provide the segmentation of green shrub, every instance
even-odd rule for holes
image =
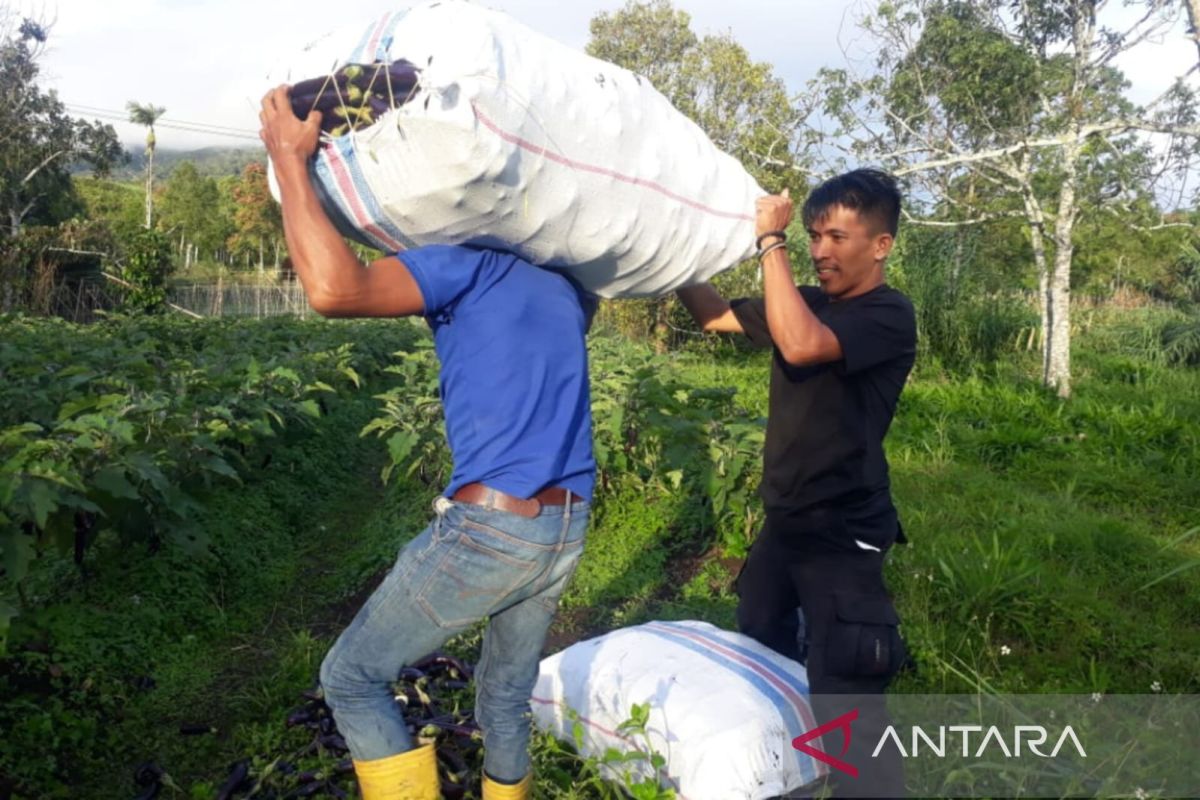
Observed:
[[[172,258],[173,248],[166,235],[158,230],[139,229],[130,234],[123,243],[125,260],[122,273],[129,286],[125,298],[125,308],[135,313],[150,314],[163,312],[166,308],[166,281],[174,267]]]

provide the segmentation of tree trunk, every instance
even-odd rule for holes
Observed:
[[[1189,21],[1189,35],[1196,42],[1198,62],[1200,64],[1200,0],[1184,0],[1185,9],[1186,9]]]
[[[1055,389],[1060,397],[1070,397],[1070,281],[1073,252],[1073,231],[1076,215],[1077,166],[1082,143],[1077,139],[1062,150],[1064,176],[1061,184],[1054,237],[1055,245],[1054,267],[1046,285],[1046,302],[1049,324],[1043,357],[1043,384]]]
[[[1045,217],[1032,185],[1031,163],[1027,154],[1023,157],[1021,167],[1023,171],[1022,195],[1030,237],[1031,248],[1039,279],[1039,291],[1040,329],[1043,349],[1050,336],[1050,307],[1049,280],[1050,272],[1045,244]]]
[[[965,242],[966,232],[963,227],[958,227],[955,232],[955,237],[954,254],[952,259],[949,290],[952,296],[956,295],[960,281],[963,268],[963,262],[965,258]]]
[[[1060,164],[1062,171],[1054,236],[1055,248],[1054,268],[1046,284],[1046,304],[1049,324],[1043,357],[1043,383],[1048,387],[1053,387],[1060,397],[1067,398],[1071,392],[1070,355],[1070,282],[1073,253],[1073,232],[1077,214],[1078,166],[1084,143],[1081,130],[1092,48],[1095,38],[1095,0],[1076,0],[1073,6],[1073,77],[1071,89],[1066,101],[1071,116],[1068,128],[1069,139],[1060,150]]]
[[[146,205],[145,228],[150,229],[152,225],[152,198],[153,164],[154,148],[151,144],[146,150],[148,161],[147,168],[146,191]]]

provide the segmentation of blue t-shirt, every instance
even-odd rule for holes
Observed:
[[[423,247],[398,254],[420,287],[440,364],[440,392],[454,465],[447,497],[468,483],[479,482],[516,497],[528,498],[544,488],[560,486],[590,500],[595,478],[585,337],[594,299],[578,290],[564,275],[533,265],[507,252],[440,245]]]

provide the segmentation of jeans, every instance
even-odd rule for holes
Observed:
[[[391,687],[402,667],[415,662],[479,620],[489,619],[475,676],[477,720],[484,734],[485,772],[498,781],[519,781],[529,771],[530,701],[546,636],[560,597],[582,554],[590,506],[579,499],[570,506],[546,506],[535,519],[439,497],[434,504],[436,515],[428,527],[402,549],[392,569],[329,651],[319,672],[326,699],[354,759],[362,761],[389,757],[414,747]]]

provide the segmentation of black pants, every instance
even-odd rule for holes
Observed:
[[[884,553],[864,550],[837,551],[805,547],[802,540],[772,533],[769,525],[757,538],[737,581],[739,630],[779,653],[806,664],[814,713],[819,726],[856,711],[848,750],[842,755],[843,732],[835,729],[824,736],[824,751],[859,769],[857,777],[830,767],[829,781],[836,797],[904,797],[903,765],[894,748],[884,748],[877,759],[870,757],[890,721],[882,694],[907,657],[897,629],[899,621],[883,581]],[[802,609],[806,627],[800,641],[796,608]]]

